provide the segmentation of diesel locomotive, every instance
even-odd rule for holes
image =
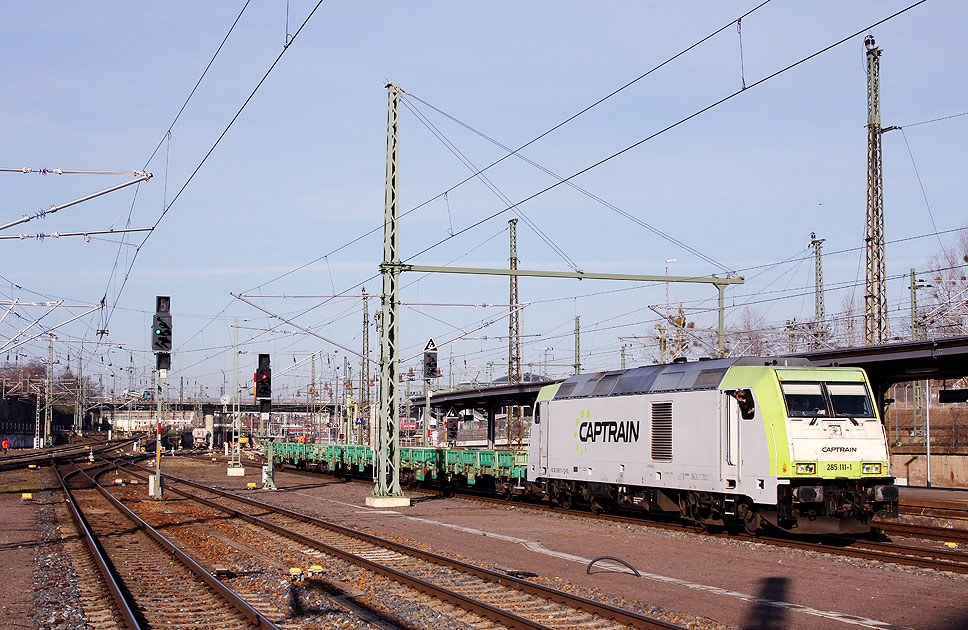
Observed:
[[[540,390],[533,417],[527,471],[529,489],[565,506],[579,498],[598,510],[612,506],[678,514],[704,525],[741,524],[751,533],[767,524],[800,534],[867,532],[874,515],[897,516],[898,492],[890,473],[887,438],[864,371],[858,368],[820,368],[800,359],[773,360],[747,357],[650,366],[575,376]]]

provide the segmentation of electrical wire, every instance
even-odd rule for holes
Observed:
[[[750,15],[772,1],[766,0],[739,16],[736,20],[732,20],[618,88],[536,136],[507,155],[502,157],[480,170],[482,174],[517,153],[552,133],[662,68],[724,31],[740,20]],[[245,291],[248,292],[277,281],[340,251],[383,229],[386,225],[379,225],[331,251],[321,256]],[[442,192],[418,204],[400,215],[401,219],[451,192],[466,183],[476,178],[476,173],[458,182]]]
[[[580,193],[645,228],[671,243],[718,267],[725,272],[732,272],[729,268],[703,253],[697,250],[608,201],[569,180],[567,185]],[[471,132],[513,155],[557,180],[564,179],[554,172],[520,153],[520,149],[514,150],[486,134],[411,93],[406,93],[406,96],[414,99]]]
[[[902,128],[906,127],[910,127],[933,123],[951,119],[961,117],[968,115],[968,112],[964,112],[955,114],[918,122],[898,126]]]
[[[751,91],[755,88],[853,39],[871,29],[887,22],[927,2],[927,0],[919,0],[914,3],[853,33],[763,77],[742,89],[735,91],[720,99],[605,157],[561,180],[523,198],[513,205],[497,211],[457,231],[455,237],[469,231],[508,211],[513,207],[521,205],[605,164],[610,161],[650,141],[731,100],[737,96]],[[408,261],[435,248],[451,238],[451,236],[430,245],[411,256]]]
[[[412,106],[405,98],[402,103],[425,127],[473,173],[477,173],[478,177],[491,192],[501,201],[506,204],[512,204],[510,198],[505,195],[490,178],[483,174],[466,155],[457,148],[455,144],[451,141],[421,112]],[[580,271],[580,268],[571,257],[548,236],[521,208],[515,207],[514,212],[571,268],[576,271]],[[449,236],[453,235],[452,222],[449,229]]]
[[[916,176],[925,204],[934,232],[937,236],[943,255],[948,256],[943,242],[938,232],[934,217],[928,200],[923,182],[904,129],[902,126],[900,130]]]
[[[203,157],[155,222],[152,231],[147,234],[139,247],[135,252],[123,279],[111,309],[116,305],[122,294],[134,265],[142,248],[157,227],[181,196],[238,119],[246,107],[251,101],[285,54],[291,47],[286,45],[277,56],[210,148]],[[290,45],[296,39],[320,7],[324,0],[319,0],[289,40]]]

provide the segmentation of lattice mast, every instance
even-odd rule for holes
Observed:
[[[508,384],[521,383],[520,328],[520,317],[518,309],[518,277],[514,275],[509,275],[509,343],[508,366]],[[523,440],[523,431],[521,417],[521,407],[513,406],[508,409],[507,434],[508,448],[519,448]],[[514,271],[518,269],[516,226],[518,219],[509,219],[510,263],[510,270]]]
[[[51,332],[49,335],[49,349],[46,376],[46,387],[44,417],[44,447],[51,446],[51,439],[53,408],[54,382],[54,336]]]
[[[912,416],[913,432],[915,436],[924,436],[925,404],[922,380],[914,380],[912,384]],[[918,314],[917,296],[916,292],[919,287],[914,268],[910,268],[910,307],[911,311],[910,318],[910,325],[911,341],[917,341],[920,337],[920,321]]]
[[[369,418],[370,391],[369,374],[369,325],[368,302],[368,296],[364,288],[362,292],[363,308],[362,352],[363,356],[360,375],[360,402],[364,418]],[[368,428],[367,424],[363,427]]]
[[[318,409],[317,404],[318,393],[316,385],[316,353],[314,352],[311,357],[311,379],[308,390],[309,406],[310,429],[309,442],[316,442],[318,438],[320,423],[317,416]]]
[[[810,245],[815,249],[815,311],[814,334],[814,346],[819,347],[826,338],[827,334],[827,328],[825,312],[823,268],[822,255],[822,244],[826,239],[818,239],[812,231]]]
[[[878,345],[888,342],[888,326],[885,261],[882,156],[882,135],[884,131],[881,126],[879,90],[879,60],[882,50],[876,46],[873,36],[867,36],[864,41],[867,63],[868,93],[868,151],[866,257],[865,332],[866,345]]]
[[[371,497],[367,499],[369,506],[379,503],[371,499],[400,499],[404,497],[400,484],[399,459],[399,405],[397,385],[399,368],[399,323],[398,319],[400,259],[398,249],[398,173],[399,139],[398,135],[400,86],[392,83],[386,85],[388,92],[388,110],[383,262],[380,267],[382,278],[380,345],[380,393],[376,455],[375,486]],[[378,501],[382,505],[393,503],[389,501]]]

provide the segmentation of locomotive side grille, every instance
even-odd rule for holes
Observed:
[[[672,407],[672,402],[654,402],[651,406],[651,456],[653,461],[671,461],[673,456],[672,423],[673,414]]]

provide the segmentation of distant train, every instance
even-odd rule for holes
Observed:
[[[202,448],[208,446],[211,438],[210,432],[203,427],[196,427],[191,431],[192,441],[192,446],[195,448]]]
[[[802,534],[865,532],[875,515],[897,516],[898,492],[890,473],[886,436],[864,371],[856,368],[818,368],[799,358],[778,362],[761,358],[739,358],[659,365],[579,375],[541,389],[535,405],[528,452],[411,447],[400,449],[400,468],[403,481],[477,485],[487,482],[501,495],[535,495],[567,508],[580,501],[595,511],[616,507],[679,515],[700,525],[740,526],[753,533],[768,525]],[[365,472],[372,463],[372,450],[363,445],[272,444],[274,461],[338,472]]]

